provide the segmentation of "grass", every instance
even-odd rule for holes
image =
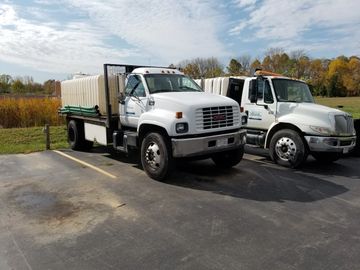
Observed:
[[[45,135],[43,132],[43,127],[33,127],[29,128],[20,128],[4,129],[0,129],[0,154],[28,153],[45,150]],[[66,148],[68,147],[67,139],[66,134],[66,130],[65,126],[51,126],[50,131],[51,149]]]
[[[353,116],[354,119],[360,119],[360,97],[344,97],[328,98],[316,97],[315,99],[316,103],[334,108],[337,108],[341,110],[345,111],[349,113]],[[338,108],[338,106],[343,106],[342,108]]]
[[[61,106],[61,100],[58,98],[20,98],[6,97],[0,99],[0,127],[5,128],[18,128],[38,126],[42,126],[47,123],[53,126],[58,125],[63,125],[64,121],[62,117],[58,115],[57,111]]]

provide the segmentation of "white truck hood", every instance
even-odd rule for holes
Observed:
[[[219,95],[202,92],[167,92],[154,94],[152,96],[155,102],[155,107],[160,103],[163,105],[167,104],[168,105],[174,106],[173,109],[176,107],[182,107],[189,108],[187,107],[197,108],[201,107],[224,106],[238,106],[237,102],[229,98]]]
[[[280,122],[297,123],[301,130],[308,132],[310,132],[308,127],[312,126],[323,127],[333,131],[335,130],[335,116],[341,115],[346,119],[351,119],[349,114],[340,110],[317,104],[313,103],[297,103],[283,102],[278,104],[278,109],[277,120]]]

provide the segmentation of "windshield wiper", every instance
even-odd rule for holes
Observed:
[[[155,90],[151,92],[151,94],[165,92],[170,92],[173,90],[163,89],[158,89],[160,90]]]
[[[191,91],[199,91],[199,90],[186,86],[180,86],[179,89],[185,89]]]

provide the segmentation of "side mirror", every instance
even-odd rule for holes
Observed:
[[[125,94],[120,92],[118,96],[118,102],[122,104],[126,103],[125,102]]]
[[[256,103],[257,101],[258,84],[258,79],[254,80],[251,80],[249,88],[250,93],[249,94],[249,98],[251,103]]]

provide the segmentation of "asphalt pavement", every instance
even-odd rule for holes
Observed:
[[[330,165],[320,165],[310,158],[301,170],[293,170],[274,165],[265,153],[250,149],[240,164],[229,170],[219,170],[208,160],[180,163],[169,180],[164,183],[149,179],[134,159],[110,153],[103,148],[97,148],[90,152],[74,152],[70,150],[40,152],[26,155],[1,155],[0,161],[0,270],[16,269],[88,269],[314,269],[360,269],[360,158],[348,157]]]

